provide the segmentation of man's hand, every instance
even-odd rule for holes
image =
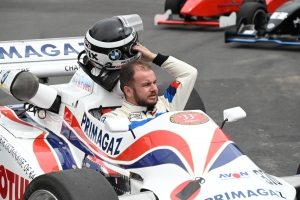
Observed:
[[[136,44],[138,45],[135,45],[132,49],[136,51],[138,51],[142,54],[142,58],[141,59],[146,62],[152,62],[153,60],[153,59],[158,55],[153,53],[144,46],[139,43]]]

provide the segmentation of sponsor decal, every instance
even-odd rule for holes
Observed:
[[[86,79],[84,75],[79,75],[75,74],[72,79],[71,82],[78,87],[82,89],[90,92],[91,90],[92,92],[93,82],[91,81]]]
[[[219,177],[221,180],[235,179],[244,178],[248,178],[250,177],[248,173],[246,172],[239,172],[237,173],[230,173],[220,174]]]
[[[87,54],[89,58],[90,59],[96,61],[98,61],[98,57],[97,59],[98,54],[93,52],[93,51],[86,49],[85,49]]]
[[[190,111],[192,112],[182,112],[174,114],[171,116],[170,117],[170,121],[176,124],[189,125],[196,125],[205,123],[209,121],[209,120],[205,115],[200,113],[194,112]]]
[[[14,173],[8,169],[7,169],[2,165],[0,165],[0,197],[1,195],[2,199],[17,200],[22,200],[25,190],[29,184],[29,181],[23,177],[19,176],[19,175]]]
[[[76,65],[72,66],[65,66],[65,71],[76,71],[81,67],[79,67]]]
[[[7,78],[10,72],[11,71],[7,71],[3,76],[1,80],[1,84],[3,84]]]
[[[293,20],[294,26],[296,29],[299,23],[300,25],[300,18],[299,20],[298,16],[296,20]]]
[[[193,199],[197,197],[200,192],[201,188],[201,184],[203,184],[205,183],[205,179],[201,177],[198,177],[194,179],[196,180],[189,180],[184,182],[175,188],[171,194],[171,200],[184,200]]]
[[[129,120],[134,119],[142,119],[142,114],[140,112],[136,112],[134,113],[130,113],[129,116]]]
[[[80,50],[78,51],[75,49],[81,49],[79,47],[85,45],[81,42],[77,43],[73,43],[73,45],[77,44],[76,48],[69,43],[65,43],[62,45],[57,46],[53,44],[47,44],[31,46],[32,45],[26,45],[25,48],[21,45],[15,46],[6,47],[6,48],[0,46],[0,60],[8,58],[13,59],[17,59],[15,58],[21,59],[26,58],[26,59],[30,58],[45,57],[51,57],[68,56],[71,54],[79,54]]]
[[[121,143],[123,138],[121,137],[114,137],[110,136],[113,134],[106,133],[90,120],[86,115],[86,113],[84,113],[81,123],[81,127],[87,137],[97,145],[98,145],[99,149],[108,154],[113,155],[119,155],[120,153],[119,147]]]
[[[139,53],[137,54],[133,57],[132,57],[129,59],[122,61],[121,64],[122,65],[126,64],[130,62],[139,58],[141,54]]]
[[[268,29],[271,29],[275,27],[275,24],[273,23],[269,23],[267,26]]]
[[[276,191],[269,189],[265,189],[259,188],[255,190],[236,191],[227,192],[213,196],[213,197],[206,198],[203,200],[216,200],[229,199],[233,199],[248,198],[255,197],[252,199],[257,199],[257,197],[272,197],[272,199],[275,197],[282,199],[286,199],[282,193],[283,192],[277,191]]]
[[[120,50],[116,49],[115,49],[111,51],[110,51],[108,55],[109,55],[109,59],[114,61],[120,59],[122,55],[122,52]]]
[[[256,175],[262,180],[267,183],[271,185],[277,186],[284,185],[276,179],[270,175],[266,173],[263,170],[259,169],[255,169],[257,170],[252,170],[255,175]]]
[[[90,49],[91,49],[91,45],[87,39],[84,39],[84,43],[87,48]]]
[[[287,19],[288,13],[286,12],[275,12],[271,15],[270,19],[275,19],[284,20],[286,17]]]
[[[0,135],[0,143],[11,155],[19,165],[25,172],[29,177],[31,180],[35,178],[36,175],[35,172],[30,165],[25,159],[26,158],[22,157],[20,153],[16,150],[14,146],[10,144],[4,136]]]

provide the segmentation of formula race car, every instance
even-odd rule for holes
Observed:
[[[256,2],[263,6],[265,11],[269,13],[273,13],[278,7],[289,0],[165,0],[165,14],[159,14],[155,15],[154,20],[155,25],[163,24],[176,25],[192,25],[215,26],[224,27],[236,25],[237,18],[239,18],[239,14],[240,13],[236,14],[244,3],[251,2]]]
[[[259,42],[263,42],[276,43],[284,45],[293,45],[300,46],[299,38],[300,40],[300,1],[295,0],[285,3],[276,10],[272,15],[268,15],[263,8],[258,4],[253,2],[245,3],[243,6],[243,14],[241,14],[240,20],[237,26],[235,31],[225,31],[225,43],[234,42],[255,43]]]
[[[297,191],[300,187],[300,176],[292,176],[279,178],[266,173],[245,155],[222,129],[226,122],[233,122],[245,117],[246,113],[239,107],[224,110],[224,121],[220,127],[206,113],[201,99],[195,89],[193,93],[199,98],[189,100],[190,110],[168,112],[142,125],[128,126],[128,119],[118,118],[100,120],[104,113],[121,106],[125,96],[121,91],[116,69],[96,78],[87,71],[85,63],[86,56],[76,64],[76,56],[82,49],[84,37],[8,42],[0,42],[1,81],[0,88],[25,104],[0,106],[0,198],[7,200],[37,200],[55,199],[80,200],[84,199],[95,200],[102,199],[119,200],[163,200],[167,199],[178,200],[196,199],[207,200],[236,199],[295,200]],[[43,84],[47,77],[70,74],[74,74],[69,83],[54,85]]]

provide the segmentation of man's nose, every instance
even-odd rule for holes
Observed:
[[[152,84],[151,87],[151,91],[157,91],[158,89],[156,84]]]

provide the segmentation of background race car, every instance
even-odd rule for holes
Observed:
[[[243,15],[245,12],[239,13],[239,11],[243,4],[250,2],[254,2],[259,3],[264,10],[269,13],[273,13],[278,7],[289,0],[238,0],[174,0],[165,0],[165,14],[159,14],[155,15],[154,21],[155,25],[163,24],[178,25],[193,25],[216,26],[223,27],[235,25],[241,14]],[[237,16],[236,16],[235,12],[238,12]],[[249,12],[253,12],[250,9]]]
[[[242,7],[243,11],[240,16],[240,20],[237,26],[235,31],[225,31],[225,43],[234,42],[254,43],[261,42],[267,42],[276,43],[284,45],[300,45],[299,39],[300,31],[300,1],[290,1],[292,2],[287,2],[279,7],[272,15],[268,15],[262,6],[257,3],[253,2],[245,3]]]

